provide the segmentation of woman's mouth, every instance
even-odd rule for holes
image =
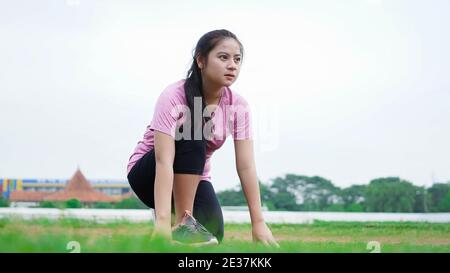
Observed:
[[[227,77],[229,79],[234,79],[235,77],[235,76],[230,74],[226,74],[225,77]]]

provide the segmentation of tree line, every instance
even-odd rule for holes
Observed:
[[[283,177],[277,177],[267,184],[259,182],[262,202],[269,210],[292,211],[337,211],[360,212],[450,212],[450,181],[446,183],[435,183],[427,188],[414,185],[410,182],[397,177],[389,177],[373,179],[366,185],[355,185],[345,188],[339,188],[330,181],[319,176],[308,176],[288,174]],[[242,188],[221,191],[216,194],[222,206],[247,206]],[[148,208],[137,198],[133,196],[116,203],[95,203],[88,206],[94,208],[143,209]],[[65,202],[41,202],[38,207],[51,208],[74,208],[87,207],[77,200],[69,200]],[[0,207],[10,206],[8,200],[0,198]]]
[[[450,181],[446,183],[435,183],[428,188],[417,186],[406,180],[396,177],[388,177],[373,179],[366,185],[355,185],[345,188],[340,188],[334,185],[331,181],[319,176],[308,176],[288,174],[283,177],[278,177],[272,180],[270,184],[264,184],[260,182],[260,188],[262,203],[270,210],[293,211],[337,211],[360,212],[450,212]],[[223,206],[243,206],[247,204],[241,188],[222,191],[217,193],[219,201]]]

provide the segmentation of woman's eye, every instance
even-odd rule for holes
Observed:
[[[236,57],[235,62],[240,63],[241,59],[242,58],[237,58]]]
[[[219,57],[220,59],[225,60],[228,58],[224,55],[223,55]]]

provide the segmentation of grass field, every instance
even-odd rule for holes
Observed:
[[[174,246],[162,241],[151,241],[152,224],[120,222],[101,224],[90,221],[71,219],[50,220],[44,219],[37,219],[28,221],[17,219],[0,219],[0,252],[70,252],[74,250],[71,241],[76,241],[80,252],[160,252],[269,252],[297,253],[304,252],[324,252],[328,253],[341,252],[356,252],[367,253],[376,249],[368,248],[369,241],[377,241],[380,247],[379,251],[383,253],[388,252],[450,252],[450,223],[441,224],[433,223],[421,223],[405,222],[401,223],[387,222],[316,222],[312,224],[299,225],[289,224],[271,224],[271,228],[280,245],[280,249],[270,248],[253,244],[251,240],[251,224],[226,224],[224,242],[218,246],[213,246],[198,248]]]

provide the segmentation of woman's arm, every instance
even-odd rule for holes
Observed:
[[[261,208],[260,190],[256,172],[253,149],[253,140],[235,140],[234,143],[235,149],[236,167],[238,175],[240,179],[244,194],[247,200],[252,224],[252,233],[254,241],[260,241],[265,244],[272,244],[278,246],[270,230],[265,223],[262,213]]]
[[[154,235],[158,235],[171,238],[171,202],[174,176],[173,171],[173,167],[175,148],[174,139],[170,136],[155,130],[154,143],[156,165],[155,186],[154,190],[155,210],[156,219],[155,224],[155,231]]]

